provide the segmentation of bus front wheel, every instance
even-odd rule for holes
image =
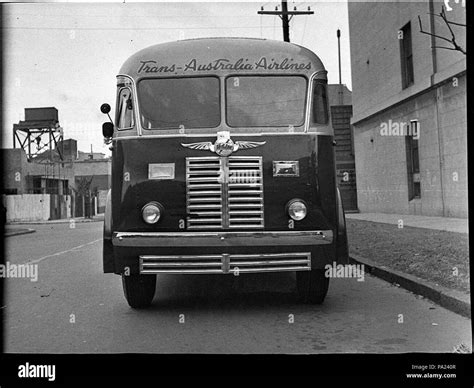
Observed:
[[[140,275],[122,275],[122,283],[125,297],[130,307],[137,309],[141,308],[145,308],[150,306],[154,296],[156,287],[156,275]]]
[[[325,270],[315,270],[300,272],[296,272],[296,278],[298,294],[301,300],[305,303],[318,304],[322,304],[327,294],[329,285],[329,278],[325,274]]]

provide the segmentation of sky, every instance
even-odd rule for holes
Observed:
[[[73,138],[77,140],[79,150],[99,152],[110,154],[103,142],[101,127],[106,118],[98,109],[104,101],[115,107],[116,81],[115,77],[123,62],[136,51],[154,44],[191,38],[224,36],[261,38],[282,40],[281,19],[277,16],[257,15],[262,5],[265,10],[273,10],[281,2],[237,2],[225,1],[203,2],[131,2],[127,0],[120,2],[95,3],[43,2],[2,4],[3,14],[2,26],[4,34],[3,60],[4,66],[4,99],[2,128],[3,148],[13,148],[13,124],[24,119],[24,108],[52,106],[58,108],[60,125],[64,128],[64,139]],[[349,40],[347,2],[343,0],[336,0],[329,2],[295,2],[288,0],[289,9],[306,10],[309,5],[315,14],[296,16],[290,22],[290,42],[307,47],[320,57],[328,71],[329,83],[338,83],[338,59],[336,30],[341,29],[342,82],[351,89]]]

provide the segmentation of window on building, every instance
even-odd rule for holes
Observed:
[[[405,138],[406,144],[407,161],[408,183],[408,188],[409,200],[417,198],[421,198],[421,186],[420,173],[419,150],[419,139],[411,134],[407,134]],[[413,121],[409,124],[412,126],[418,126],[418,121]],[[413,127],[411,133],[413,133]]]
[[[40,176],[34,176],[32,180],[32,188],[31,193],[36,194],[42,194],[44,190],[42,188],[42,180]]]
[[[59,194],[59,182],[61,182],[57,179],[52,179],[46,178],[46,193],[49,194]]]
[[[64,180],[60,181],[62,182],[62,191],[63,195],[70,195],[70,190],[68,182],[68,180]]]
[[[414,83],[413,56],[412,47],[412,43],[411,24],[409,21],[400,31],[399,39],[400,41],[401,69],[402,71],[402,88],[404,89],[408,87]]]

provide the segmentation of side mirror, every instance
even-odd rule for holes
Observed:
[[[111,110],[111,108],[109,104],[105,103],[101,105],[100,109],[103,114],[108,114]]]
[[[104,138],[106,138],[107,139],[113,137],[114,127],[113,123],[109,122],[105,122],[102,126],[102,131]]]

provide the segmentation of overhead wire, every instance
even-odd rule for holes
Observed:
[[[7,29],[36,30],[88,30],[111,31],[115,30],[126,31],[149,30],[205,30],[228,29],[247,29],[270,28],[274,28],[274,26],[216,26],[194,27],[139,27],[135,28],[111,27],[107,28],[99,27],[29,27],[8,27],[2,26],[0,29]]]

